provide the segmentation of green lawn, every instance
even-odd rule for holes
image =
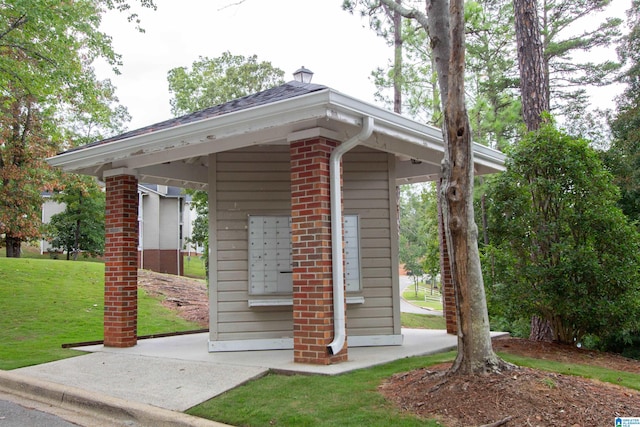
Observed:
[[[432,293],[429,287],[423,283],[419,283],[420,288],[417,294],[413,284],[407,287],[403,292],[402,297],[406,300],[415,305],[441,311],[443,308],[440,291],[434,290]],[[425,291],[425,286],[427,287]]]
[[[206,279],[206,275],[205,270],[204,261],[201,256],[188,256],[183,256],[184,274],[185,276],[195,278],[202,279]]]
[[[98,340],[103,339],[103,318],[104,264],[93,262],[22,258],[18,259],[0,258],[0,355],[0,369],[6,370],[74,356],[83,353],[61,348],[61,344]],[[199,329],[198,325],[183,320],[161,305],[156,299],[149,297],[140,290],[138,305],[138,335]]]
[[[380,366],[336,376],[270,375],[246,384],[190,409],[190,414],[233,425],[254,426],[434,426],[440,425],[436,421],[419,419],[402,412],[388,402],[376,390],[382,381],[392,375],[452,360],[455,356],[455,351],[428,356],[403,359]],[[499,355],[505,359],[518,365],[571,375],[577,375],[640,390],[640,375],[594,367],[526,358],[504,354]]]
[[[73,262],[45,259],[8,259],[0,257],[0,369],[12,369],[78,355],[83,353],[60,348],[65,343],[102,339],[103,291],[103,264],[79,261]],[[234,425],[253,426],[390,426],[438,426],[436,421],[420,419],[402,412],[385,400],[377,391],[379,384],[391,375],[454,359],[455,353],[449,352],[430,356],[407,358],[383,365],[338,376],[269,375],[239,387],[189,410],[190,414]],[[504,359],[516,364],[571,375],[577,375],[640,390],[640,375],[581,365],[554,362],[501,354]],[[141,292],[139,296],[139,335],[195,329],[199,326],[184,321]],[[442,328],[443,317],[405,314],[401,315],[404,327]]]
[[[446,329],[446,325],[445,320],[443,316],[423,314],[401,313],[401,323],[403,327],[417,329]]]
[[[40,247],[32,244],[24,243],[21,246],[21,258],[40,259],[50,259],[50,255],[44,255],[40,254]],[[6,257],[6,247],[0,245],[0,258]],[[59,256],[63,257],[64,255],[60,254]]]
[[[440,362],[453,360],[454,353],[450,352],[424,357],[406,358],[380,366],[360,370],[337,376],[282,375],[272,374],[239,387],[193,408],[187,411],[190,414],[233,425],[250,426],[339,426],[343,427],[354,426],[439,426],[435,421],[427,421],[401,412],[392,404],[384,399],[377,389],[380,383],[394,373],[408,371]]]
[[[573,375],[610,383],[637,390],[640,390],[640,374],[617,371],[601,367],[575,364],[540,359],[536,359],[505,353],[498,354],[504,359],[514,364],[521,366],[529,367],[546,371],[554,372],[566,375]]]

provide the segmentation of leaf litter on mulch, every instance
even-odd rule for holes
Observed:
[[[559,426],[586,427],[613,426],[615,417],[640,417],[640,392],[615,385],[573,376],[520,367],[503,373],[474,376],[459,375],[443,377],[451,364],[443,364],[395,375],[380,385],[380,392],[403,410],[425,418],[435,418],[448,427],[477,426],[493,423],[510,418],[503,426]],[[614,355],[583,350],[551,343],[539,343],[523,340],[505,338],[494,340],[494,348],[524,356],[550,359],[568,363],[590,364],[634,372],[640,367],[640,362]]]

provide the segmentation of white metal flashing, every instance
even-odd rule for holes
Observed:
[[[273,339],[257,339],[239,340],[217,341],[209,340],[208,343],[209,352],[224,352],[247,351],[288,350],[293,349],[293,338],[275,338]],[[399,346],[403,344],[403,335],[370,335],[368,336],[349,336],[348,341],[349,347],[371,347],[394,346]]]
[[[287,142],[290,143],[296,141],[304,140],[314,138],[320,137],[338,141],[342,139],[339,133],[333,131],[325,128],[319,127],[314,127],[316,128],[306,129],[301,131],[293,132],[287,136]]]
[[[137,171],[131,169],[123,168],[115,168],[117,169],[112,169],[103,171],[103,176],[104,178],[124,175],[138,177],[138,175]]]
[[[282,338],[278,339],[256,339],[240,340],[218,341],[209,340],[209,352],[223,352],[246,351],[269,350],[284,350],[293,349],[293,338]]]
[[[349,335],[348,342],[349,347],[366,347],[389,346],[399,346],[403,344],[403,335],[381,335],[359,336],[353,336]]]
[[[293,298],[277,298],[275,299],[248,299],[248,307],[258,307],[281,306],[293,306]],[[365,303],[365,298],[362,296],[346,296],[346,302],[348,305],[363,304]]]

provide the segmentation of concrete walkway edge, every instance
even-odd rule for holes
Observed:
[[[95,419],[97,417],[103,420],[105,425],[109,424],[151,426],[200,427],[221,427],[227,425],[186,414],[154,406],[109,396],[101,393],[93,392],[40,379],[0,370],[0,392],[20,397],[20,398],[73,411]]]

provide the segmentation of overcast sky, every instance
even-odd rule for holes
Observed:
[[[141,10],[142,25],[146,30],[145,34],[138,33],[122,13],[110,12],[104,17],[102,30],[112,36],[115,50],[122,55],[124,64],[120,76],[113,76],[106,67],[97,66],[98,77],[113,79],[121,103],[129,109],[132,119],[128,127],[134,129],[162,121],[171,117],[168,92],[167,73],[172,68],[183,66],[189,67],[200,56],[215,58],[227,50],[236,55],[257,55],[260,61],[267,61],[286,72],[285,80],[291,80],[293,72],[303,65],[314,72],[313,82],[324,85],[372,104],[375,88],[370,77],[372,70],[387,63],[392,54],[392,49],[368,27],[368,21],[341,9],[342,0],[225,0],[156,0],[157,11]],[[631,0],[614,0],[615,5],[610,12],[622,16],[624,9],[630,6]],[[601,99],[610,98],[611,90],[600,93]]]
[[[373,102],[374,87],[369,78],[371,72],[376,66],[383,65],[390,54],[390,48],[368,28],[368,22],[341,10],[342,0],[248,0],[235,6],[232,0],[157,0],[157,11],[141,13],[144,34],[137,33],[122,14],[110,13],[104,19],[102,29],[112,36],[115,50],[123,56],[122,75],[113,77],[100,68],[101,77],[109,76],[118,89],[117,93],[121,103],[128,108],[132,118],[129,128],[134,129],[170,118],[170,112],[167,73],[172,68],[183,66],[189,67],[200,56],[214,58],[229,50],[232,54],[248,56],[256,54],[261,61],[267,61],[286,72],[285,81],[293,79],[292,73],[303,65],[314,72],[313,82],[325,85],[360,99]]]

